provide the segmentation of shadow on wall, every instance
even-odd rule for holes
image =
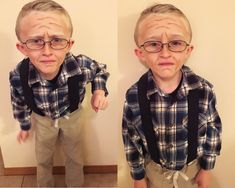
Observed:
[[[131,15],[127,17],[119,17],[118,22],[118,53],[118,67],[120,75],[120,79],[118,85],[118,91],[120,95],[117,96],[125,96],[125,93],[128,88],[137,81],[142,74],[146,71],[146,68],[140,63],[135,55],[134,50],[136,46],[134,42],[134,30],[137,17],[137,15]],[[121,99],[122,103],[124,98]]]
[[[1,127],[1,133],[2,135],[6,135],[14,131],[15,127],[14,125],[15,123],[13,116],[12,109],[10,101],[10,95],[9,72],[13,69],[15,64],[14,59],[15,55],[15,51],[13,50],[15,46],[10,46],[12,43],[12,39],[8,36],[10,35],[5,35],[4,33],[0,33],[0,38],[1,42],[0,44],[0,48],[4,54],[2,54],[2,59],[7,59],[7,62],[1,62],[0,64],[1,76],[0,74],[1,86],[0,99],[1,103],[0,110],[0,122],[3,127]]]

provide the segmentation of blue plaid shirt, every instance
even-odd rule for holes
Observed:
[[[155,132],[159,139],[157,145],[159,149],[159,153],[161,166],[171,170],[177,170],[183,168],[187,161],[187,149],[188,143],[187,136],[181,136],[183,135],[187,135],[187,122],[188,118],[187,114],[188,110],[188,102],[187,97],[190,90],[199,88],[205,92],[199,102],[199,114],[198,137],[198,156],[201,168],[206,169],[211,169],[215,166],[216,155],[219,155],[221,147],[221,121],[215,106],[216,104],[216,98],[210,83],[204,79],[196,75],[187,67],[183,66],[181,70],[183,74],[182,83],[177,93],[177,101],[172,102],[170,95],[163,93],[155,83],[151,71],[148,72],[148,85],[147,96],[150,101],[151,114]],[[143,130],[138,100],[137,84],[135,84],[126,92],[126,100],[124,105],[124,109],[122,127],[122,131],[126,157],[130,167],[132,178],[138,180],[144,178],[145,174],[145,162],[151,158],[148,150],[145,136]]]
[[[84,98],[85,92],[85,87],[87,83],[91,82],[92,86],[92,91],[99,89],[104,90],[107,96],[106,81],[110,74],[106,70],[106,65],[103,64],[99,64],[95,61],[84,55],[74,56],[70,53],[68,53],[62,65],[62,70],[56,82],[57,86],[56,88],[51,82],[42,79],[37,71],[31,62],[29,65],[29,76],[28,82],[33,91],[34,96],[34,100],[38,109],[44,113],[47,116],[54,120],[64,116],[69,113],[68,86],[67,82],[68,78],[75,75],[79,75],[83,73],[85,79],[83,81],[81,85],[80,91],[80,104]],[[11,99],[13,110],[14,118],[18,120],[20,124],[22,130],[29,130],[31,126],[30,117],[32,112],[26,104],[25,101],[21,84],[19,71],[19,67],[21,63],[19,63],[16,68],[16,69],[10,72],[10,79]]]

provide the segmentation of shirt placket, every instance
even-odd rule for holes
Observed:
[[[169,168],[170,169],[174,169],[176,165],[175,153],[176,153],[175,145],[176,145],[175,141],[176,129],[176,104],[174,103],[167,103],[169,104],[166,108],[165,113],[165,117],[166,141],[166,148],[167,164],[166,164]]]

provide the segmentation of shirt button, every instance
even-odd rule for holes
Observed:
[[[172,149],[173,148],[173,144],[169,144],[167,148],[168,149]]]
[[[159,133],[159,130],[158,129],[154,129],[156,135],[160,134]]]

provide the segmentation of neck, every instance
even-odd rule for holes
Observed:
[[[154,75],[154,80],[155,82],[161,90],[165,93],[172,93],[178,86],[181,80],[182,74],[181,70],[179,73],[180,74],[175,75],[173,78],[169,78],[167,79],[159,77]]]
[[[52,80],[57,77],[58,77],[61,72],[62,68],[62,66],[60,66],[60,68],[53,73],[49,74],[46,74],[40,73],[40,75],[43,79],[48,80]]]

